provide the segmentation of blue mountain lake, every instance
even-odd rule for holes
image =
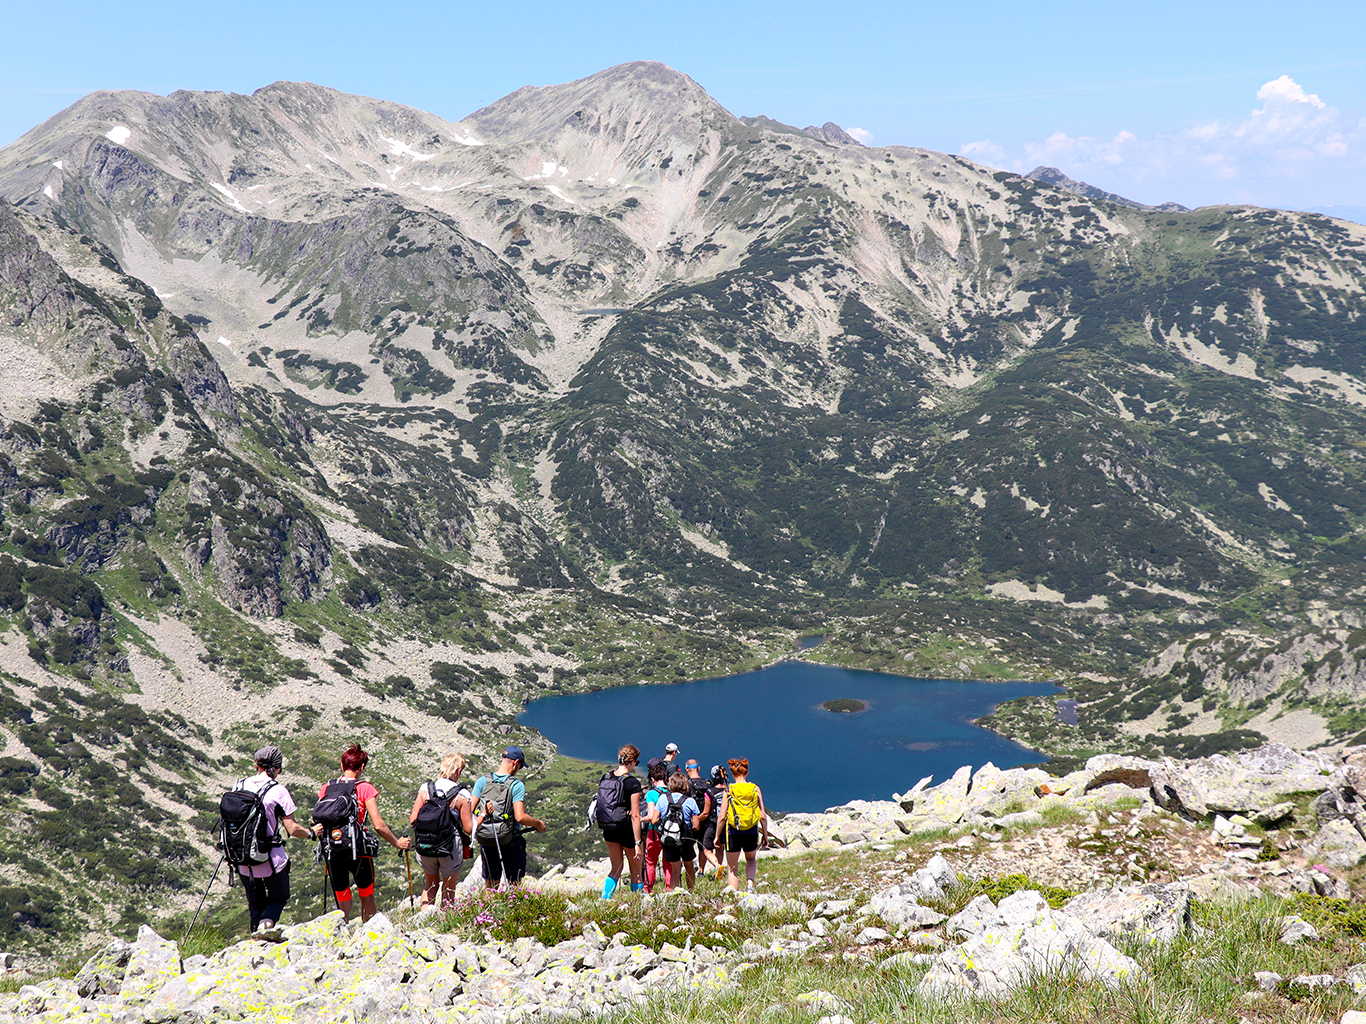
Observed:
[[[926,774],[941,782],[964,764],[1009,767],[1046,760],[1046,756],[971,723],[1001,702],[1023,696],[1058,692],[1053,684],[1024,682],[995,683],[929,680],[788,661],[757,671],[713,679],[663,685],[622,686],[589,693],[541,698],[528,704],[518,721],[535,728],[557,745],[561,755],[615,764],[618,747],[630,742],[642,749],[642,762],[662,754],[669,741],[681,746],[680,760],[695,756],[706,774],[711,765],[746,756],[768,807],[785,812],[817,811],[855,799],[890,799],[892,792],[905,792]],[[843,697],[863,701],[868,709],[854,713],[830,712],[821,704]]]

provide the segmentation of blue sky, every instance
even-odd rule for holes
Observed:
[[[1033,2],[956,4],[867,0],[805,2],[584,3],[439,4],[415,0],[403,5],[242,0],[231,5],[143,0],[139,3],[8,4],[6,58],[0,65],[0,144],[5,144],[93,90],[126,88],[165,94],[178,89],[248,92],[277,80],[304,80],[419,107],[455,120],[523,85],[568,81],[625,61],[654,58],[688,73],[735,114],[763,114],[797,126],[834,120],[872,145],[909,145],[959,153],[991,166],[1026,171],[1040,163],[1137,200],[1195,205],[1237,201],[1292,208],[1366,207],[1366,3],[1326,2]]]

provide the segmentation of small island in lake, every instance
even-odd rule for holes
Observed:
[[[840,713],[854,713],[866,710],[868,706],[865,701],[850,698],[829,700],[823,703],[822,707],[828,711]]]

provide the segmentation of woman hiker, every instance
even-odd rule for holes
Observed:
[[[374,857],[378,851],[378,842],[365,824],[367,817],[374,832],[400,851],[411,849],[411,840],[407,837],[397,837],[383,821],[377,802],[378,793],[374,786],[360,778],[368,763],[368,754],[357,744],[352,744],[343,754],[341,760],[342,776],[323,784],[314,811],[314,833],[322,838],[327,868],[338,905],[349,921],[352,911],[352,882],[360,898],[362,922],[367,921],[376,913]],[[320,813],[329,797],[338,798],[337,803],[349,800],[355,808],[354,822],[323,817]]]
[[[619,748],[617,768],[603,777],[599,784],[596,814],[609,855],[609,872],[603,883],[602,899],[610,899],[618,886],[624,860],[628,868],[628,881],[632,891],[640,890],[641,856],[643,845],[641,811],[642,785],[632,774],[639,763],[640,751],[635,745],[627,744]]]
[[[641,879],[645,894],[653,894],[662,847],[658,829],[653,823],[655,819],[653,812],[654,805],[662,796],[666,788],[667,769],[661,759],[652,759],[647,768],[647,787],[644,794],[644,802],[641,807],[644,860]]]
[[[696,870],[694,862],[696,844],[694,838],[702,823],[700,808],[691,793],[691,786],[683,771],[675,771],[668,778],[666,791],[651,806],[651,823],[663,840],[664,817],[676,808],[682,815],[683,837],[679,846],[671,848],[661,842],[666,894],[679,886],[686,869],[687,889],[695,888]]]
[[[252,932],[262,938],[278,938],[275,927],[290,896],[290,861],[279,833],[302,839],[312,839],[312,833],[294,820],[296,805],[284,785],[276,781],[283,764],[282,752],[278,746],[270,745],[257,750],[254,760],[257,774],[241,780],[235,788],[256,793],[264,809],[269,833],[279,842],[270,850],[268,863],[238,866],[248,905]]]
[[[439,888],[441,893],[441,907],[446,910],[453,904],[461,867],[470,854],[470,838],[473,834],[473,800],[470,790],[458,782],[467,760],[460,753],[449,753],[442,758],[440,776],[419,788],[410,815],[410,825],[415,825],[422,807],[432,798],[447,801],[452,819],[452,835],[448,837],[451,852],[427,856],[418,845],[418,860],[424,875],[425,883],[420,902],[424,907],[434,902]]]
[[[739,889],[737,866],[740,853],[745,853],[747,889],[753,892],[757,877],[757,853],[762,828],[762,842],[766,847],[769,841],[767,816],[759,786],[748,781],[749,764],[747,758],[727,760],[734,780],[722,799],[720,815],[725,831],[725,853],[728,870],[728,884],[733,889]]]

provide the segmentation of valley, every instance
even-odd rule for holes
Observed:
[[[305,83],[274,83],[252,94],[94,92],[0,152],[0,797],[14,826],[0,838],[0,887],[16,913],[0,940],[55,952],[88,927],[133,929],[148,902],[183,911],[209,867],[213,802],[263,737],[285,741],[300,779],[321,779],[352,737],[376,750],[391,816],[444,750],[462,749],[480,771],[512,740],[552,767],[565,821],[583,811],[570,763],[515,719],[525,700],[552,694],[716,676],[775,663],[813,634],[827,638],[801,658],[927,678],[1056,681],[1077,704],[1075,725],[1060,721],[1052,697],[1004,703],[984,723],[1070,768],[1101,751],[1198,756],[1282,739],[1303,747],[1363,742],[1363,440],[1366,436],[1366,227],[1317,215],[1247,207],[1147,208],[1062,180],[1011,175],[926,149],[864,147],[842,132],[732,116],[684,73],[642,61],[562,85],[522,89],[458,121]],[[61,879],[99,864],[91,893],[72,895]]]

